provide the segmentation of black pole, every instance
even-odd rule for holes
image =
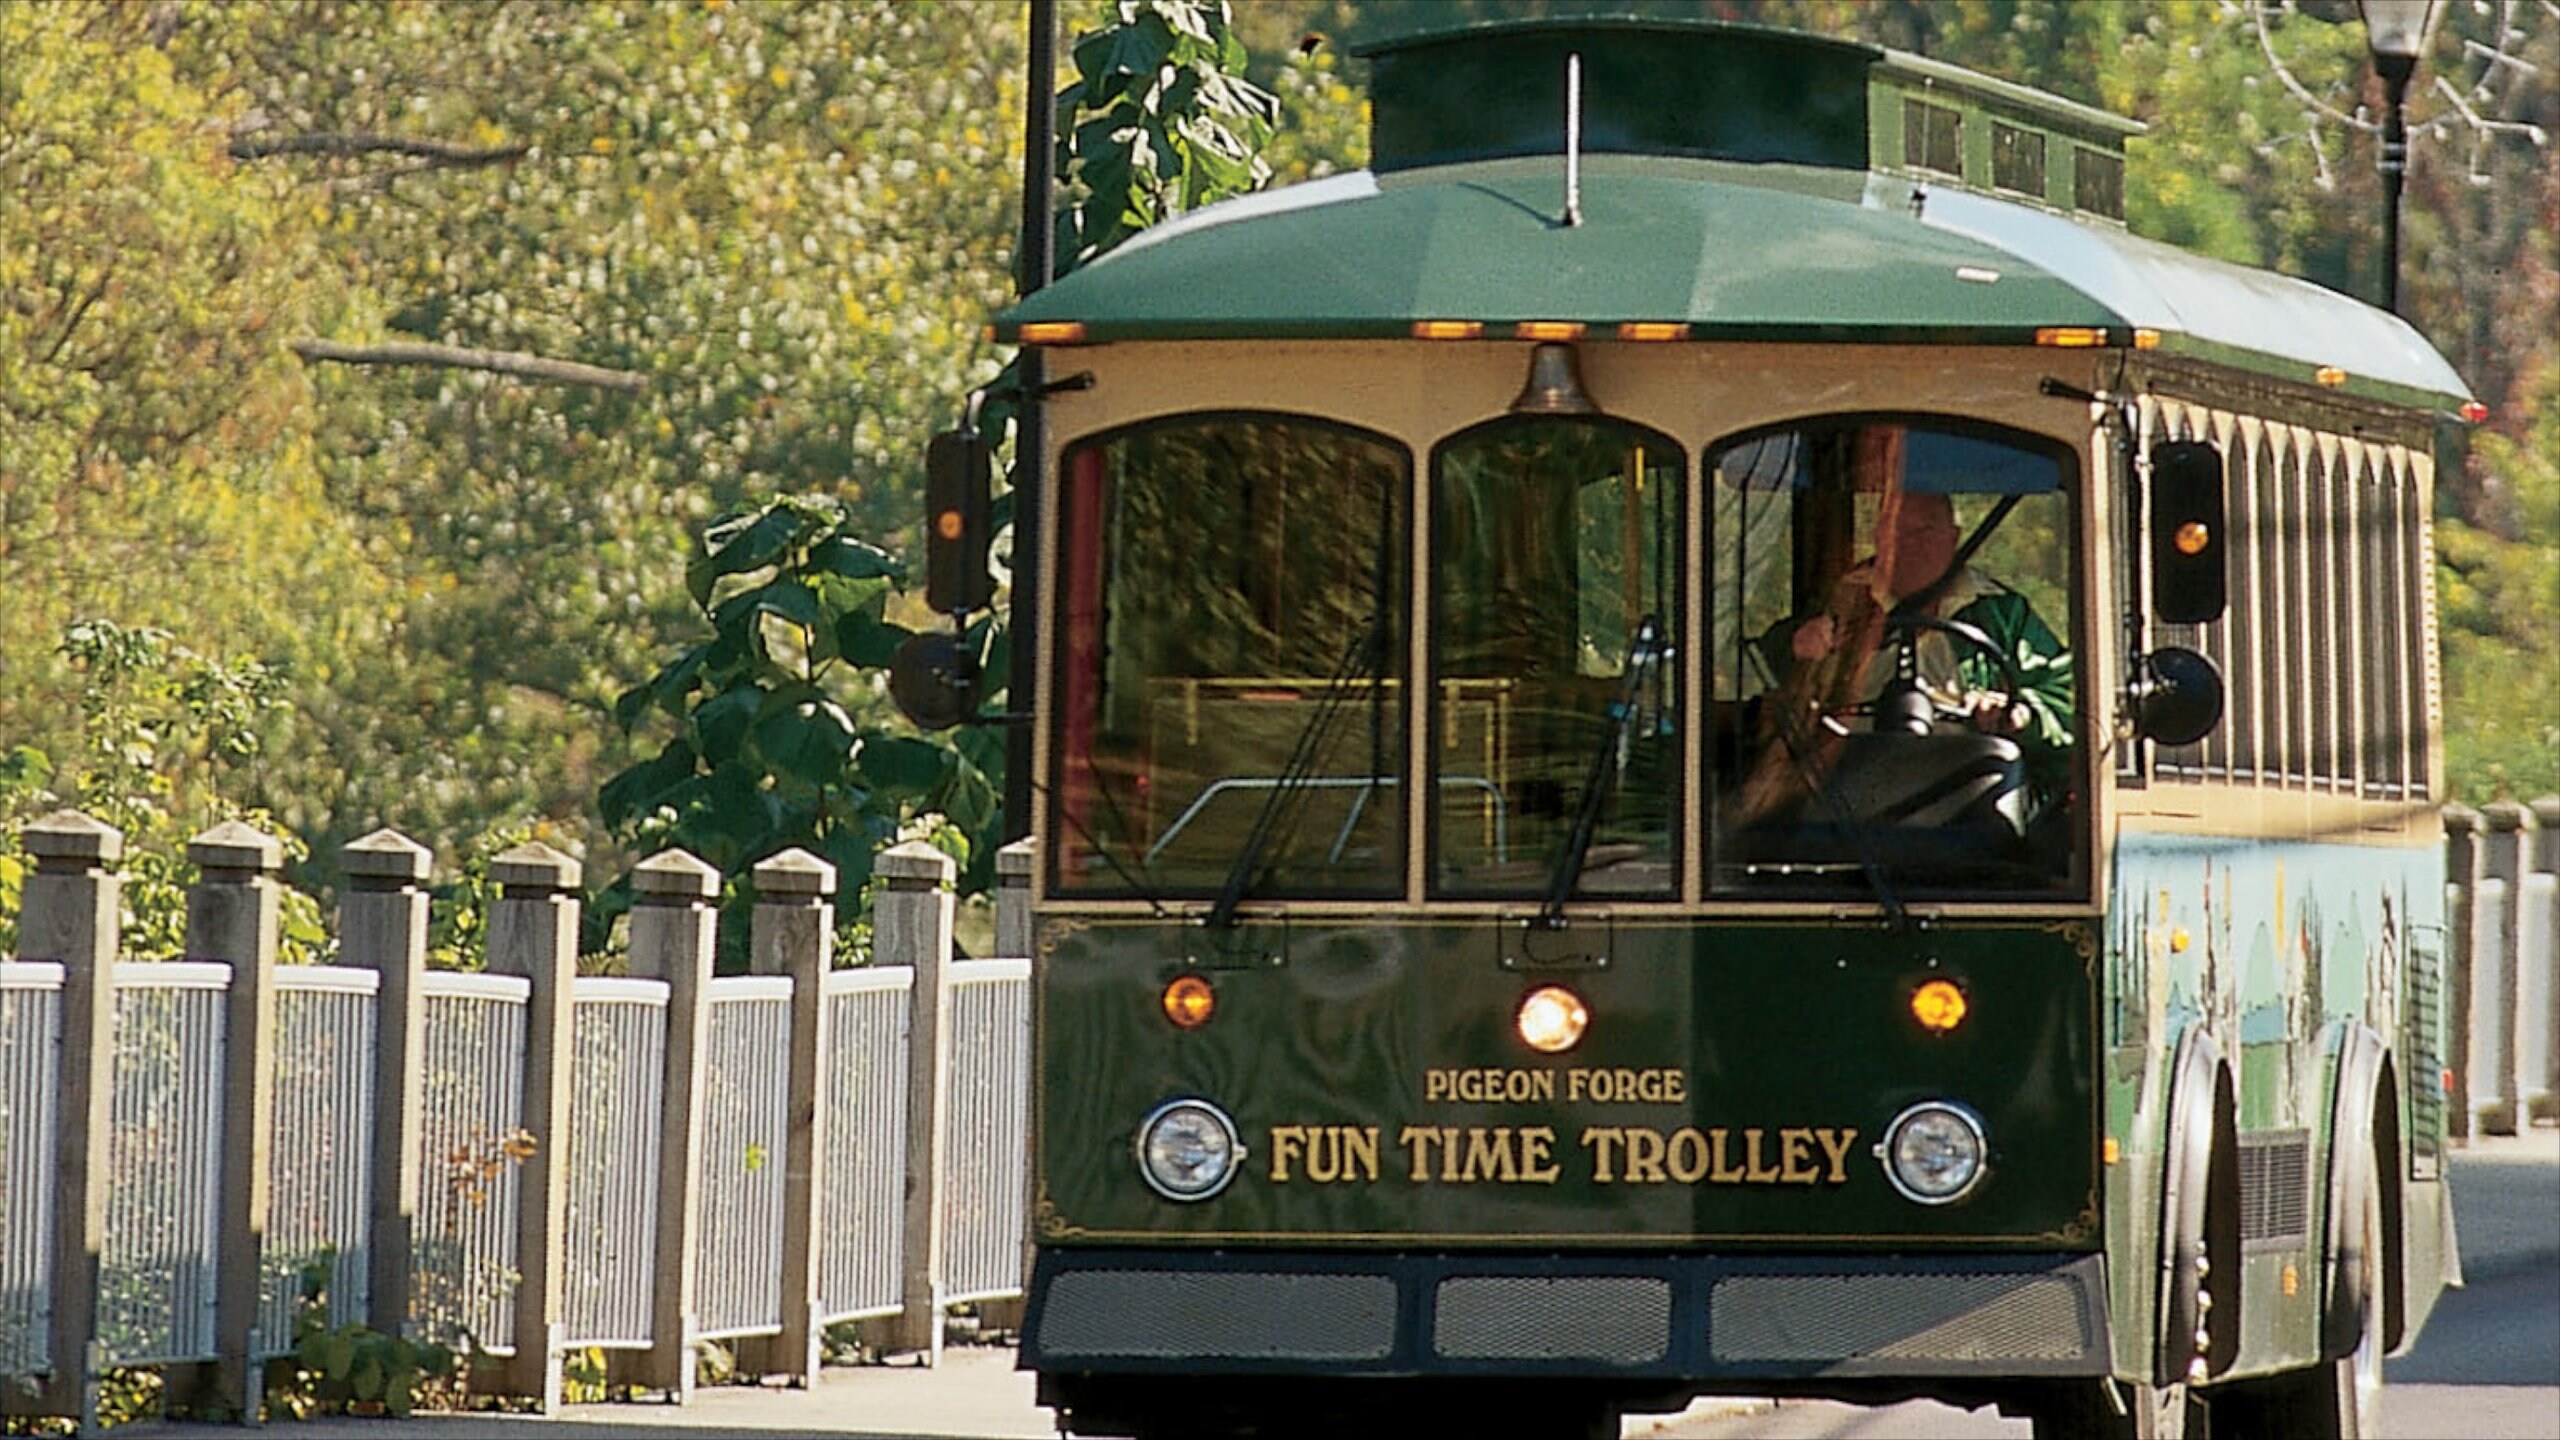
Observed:
[[[1032,714],[1041,632],[1038,603],[1045,441],[1042,389],[1046,374],[1041,350],[1025,346],[1018,367],[1023,391],[1017,413],[1012,522],[1010,653],[1006,709],[1015,714]],[[1056,14],[1054,0],[1029,0],[1022,223],[1018,248],[1017,287],[1026,298],[1049,284],[1054,270],[1054,198]],[[1004,834],[1009,841],[1030,832],[1034,722],[1008,725],[1004,793]]]
[[[2407,137],[2404,118],[2405,94],[2416,67],[2416,56],[2376,55],[2375,66],[2386,86],[2386,109],[2379,166],[2385,191],[2384,242],[2381,290],[2382,308],[2398,315],[2401,200],[2407,165]]]

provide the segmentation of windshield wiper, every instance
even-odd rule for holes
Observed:
[[[1612,790],[1615,772],[1612,762],[1618,757],[1634,714],[1645,675],[1665,654],[1660,617],[1649,612],[1640,620],[1631,642],[1620,693],[1607,712],[1607,723],[1596,747],[1573,823],[1554,860],[1539,921],[1550,929],[1562,923],[1564,906],[1571,894],[1587,855],[1602,808]]]
[[[1292,800],[1303,790],[1325,751],[1347,700],[1362,683],[1376,681],[1382,627],[1375,617],[1354,637],[1328,678],[1315,709],[1298,733],[1281,773],[1274,781],[1206,919],[1210,928],[1224,928],[1235,924],[1237,910],[1262,869],[1264,857]],[[1375,781],[1379,746],[1373,742],[1371,770]]]

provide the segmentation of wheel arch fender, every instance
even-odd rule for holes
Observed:
[[[2163,1149],[2154,1384],[2165,1386],[2187,1382],[2193,1360],[2203,1359],[2208,1373],[2221,1373],[2238,1355],[2241,1277],[2237,1188],[2236,1093],[2223,1045],[2208,1027],[2196,1023],[2181,1034],[2172,1064]],[[2187,1262],[2197,1257],[2210,1262],[2191,1274]]]
[[[2360,1337],[2367,1274],[2361,1220],[2369,1186],[2379,1197],[2382,1214],[2382,1337],[2386,1351],[2397,1348],[2405,1337],[2403,1205],[2398,1071],[2386,1041],[2368,1025],[2342,1021],[2330,1047],[2334,1056],[2321,1259],[2323,1283],[2321,1353],[2332,1361],[2353,1352]]]

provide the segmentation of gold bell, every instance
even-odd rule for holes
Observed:
[[[1550,415],[1596,414],[1600,410],[1583,389],[1578,370],[1577,352],[1572,345],[1559,342],[1541,342],[1534,347],[1525,386],[1509,407],[1512,413]]]

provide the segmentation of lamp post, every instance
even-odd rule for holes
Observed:
[[[2383,308],[2398,313],[2398,263],[2401,196],[2407,165],[2407,138],[2403,108],[2408,86],[2441,18],[2445,0],[2358,0],[2375,68],[2385,85],[2386,107],[2379,167],[2385,186],[2384,249],[2382,288]]]

